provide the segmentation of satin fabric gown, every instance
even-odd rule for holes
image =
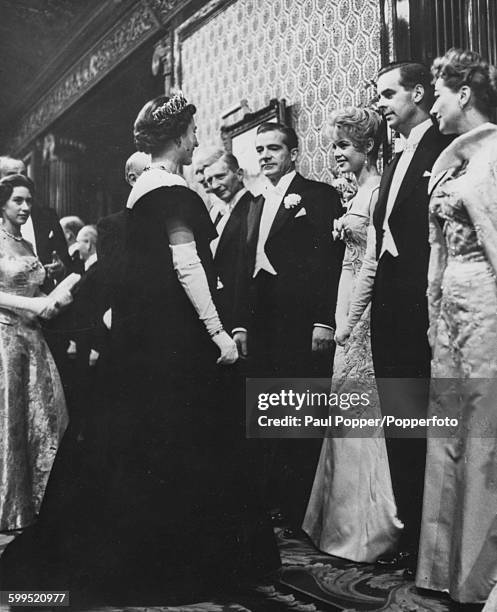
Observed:
[[[51,354],[45,341],[37,317],[0,308],[0,531],[23,528],[33,522],[39,510],[57,449],[67,424],[66,405],[59,375]],[[28,297],[36,296],[45,277],[45,271],[38,258],[30,255],[21,256],[12,249],[13,239],[0,232],[0,291]]]
[[[416,583],[419,587],[448,592],[454,600],[466,603],[484,602],[497,581],[497,302],[496,260],[493,254],[497,240],[497,127],[486,124],[456,139],[440,157],[433,169],[433,177],[443,176],[430,199],[430,239],[432,244],[429,281],[430,335],[433,350],[431,398],[429,416],[458,418],[459,426],[453,427],[451,438],[429,437],[426,469],[422,527]]]
[[[329,437],[324,440],[303,527],[317,548],[329,554],[360,562],[372,562],[395,545],[399,529],[391,482],[385,443],[382,431],[375,431],[375,437],[353,438]],[[369,418],[380,417],[379,401],[375,383],[370,343],[370,306],[367,306],[344,347],[337,346],[335,355],[332,388],[333,393],[357,392],[359,388],[370,393],[371,405],[367,407],[350,408],[344,416],[357,416]],[[367,197],[358,202],[351,200],[347,214],[343,218],[346,249],[343,265],[339,301],[347,301],[337,305],[337,321],[341,310],[346,315],[355,287],[356,277],[361,267],[366,248],[367,234],[370,223],[370,213],[368,206],[372,199]]]

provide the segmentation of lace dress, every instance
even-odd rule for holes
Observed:
[[[32,523],[39,509],[58,446],[67,424],[66,406],[59,375],[36,318],[25,313],[0,308],[0,419],[1,423],[0,444],[0,531],[22,528]],[[0,238],[0,291],[30,297],[35,296],[45,277],[45,271],[38,258],[28,254],[21,256],[12,249],[12,239],[2,234]]]
[[[324,440],[303,528],[317,547],[327,553],[360,562],[371,562],[394,546],[399,528],[391,484],[385,442],[380,429],[371,437],[356,438],[346,437],[331,437]],[[372,403],[368,407],[359,406],[348,410],[346,416],[372,418],[381,416],[375,382],[370,343],[370,305],[365,308],[344,347],[338,346],[335,355],[332,388],[333,393],[351,393],[367,391]],[[342,219],[344,240],[346,244],[337,308],[337,324],[342,316],[346,319],[356,286],[356,280],[365,256],[368,231],[376,189],[359,194],[350,202],[348,211]]]
[[[430,238],[432,246],[429,278],[430,338],[433,350],[430,416],[457,418],[459,423],[447,438],[428,437],[428,445],[420,552],[416,583],[419,587],[448,592],[455,601],[470,603],[484,602],[497,581],[497,333],[497,293],[495,248],[497,233],[497,127],[486,124],[456,139],[437,161],[432,174],[442,178],[432,194],[430,204]]]

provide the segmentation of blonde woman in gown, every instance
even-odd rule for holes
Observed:
[[[0,183],[0,203],[2,211],[2,221],[0,225],[0,419],[1,423],[0,442],[0,531],[20,529],[33,522],[39,510],[56,451],[67,424],[66,406],[59,375],[41,331],[37,316],[49,317],[56,312],[49,298],[40,296],[40,286],[45,278],[45,271],[29,243],[23,239],[20,231],[30,214],[33,186],[30,180],[20,174],[4,178]]]
[[[436,78],[435,94],[437,98],[432,111],[439,121],[441,133],[459,135],[434,163],[430,185],[430,236],[431,248],[428,291],[430,324],[429,337],[433,352],[430,416],[458,418],[460,424],[452,429],[452,438],[429,437],[426,468],[422,526],[416,582],[418,587],[447,592],[453,600],[462,603],[484,603],[497,582],[497,402],[495,381],[497,370],[497,126],[488,122],[497,104],[497,71],[474,52],[453,49],[435,61],[432,70]],[[450,382],[458,393],[451,393]]]
[[[337,393],[368,391],[371,403],[368,407],[349,408],[345,416],[356,416],[379,417],[380,413],[370,346],[370,317],[369,296],[362,296],[358,278],[366,251],[367,237],[377,196],[380,179],[376,166],[380,137],[380,117],[371,109],[351,108],[336,112],[332,117],[334,155],[342,171],[355,173],[359,190],[349,204],[347,212],[338,222],[334,233],[346,243],[346,249],[340,281],[336,313],[338,346],[335,355],[332,392]],[[398,526],[384,438],[381,430],[374,432],[373,438],[331,437],[324,440],[303,528],[317,547],[326,553],[360,562],[372,562],[395,546],[398,530]],[[356,306],[351,310],[352,301]]]

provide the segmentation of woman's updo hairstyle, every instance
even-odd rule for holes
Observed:
[[[366,154],[369,140],[373,140],[373,149],[368,153],[373,159],[377,158],[382,138],[382,117],[374,110],[369,108],[351,107],[333,111],[330,118],[331,128],[337,128],[338,132],[342,134],[351,141],[355,149]]]
[[[180,137],[185,133],[196,111],[196,107],[188,102],[180,91],[171,97],[162,95],[146,103],[139,113],[134,124],[134,139],[137,150],[152,154],[162,149],[165,143]]]
[[[480,55],[474,51],[451,48],[443,57],[439,57],[434,60],[431,70],[435,80],[441,78],[446,86],[456,93],[462,86],[466,85],[470,88],[473,95],[473,103],[475,108],[486,115],[492,115],[497,105],[497,69],[482,59]]]
[[[32,197],[34,197],[34,184],[32,180],[25,176],[20,174],[15,174],[13,175],[9,175],[0,180],[0,208],[3,208],[12,195],[15,187],[24,187],[28,189]]]

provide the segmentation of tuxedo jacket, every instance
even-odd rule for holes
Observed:
[[[49,264],[52,260],[52,252],[55,251],[66,266],[70,266],[70,258],[68,254],[66,240],[55,209],[33,205],[31,211],[31,215],[36,242],[37,253],[42,264]]]
[[[121,270],[124,274],[125,248],[126,220],[129,214],[129,210],[125,209],[98,220],[97,229],[98,234],[97,243],[97,252],[104,299],[110,305],[114,289],[119,280],[115,275]]]
[[[101,353],[106,347],[106,340],[108,333],[102,319],[108,305],[102,281],[100,266],[98,260],[83,273],[81,280],[75,289],[73,302],[61,316],[67,330],[68,337],[76,342],[77,348],[76,359],[80,369],[85,370],[88,366],[88,359],[92,348]]]
[[[402,267],[406,266],[414,272],[418,271],[424,273],[427,263],[427,257],[429,252],[427,215],[429,198],[428,191],[428,184],[433,164],[443,149],[448,145],[453,138],[441,135],[434,125],[427,130],[416,149],[415,153],[402,182],[389,218],[389,226],[398,251],[398,262]],[[384,171],[380,184],[377,204],[375,208],[373,220],[376,233],[376,253],[378,259],[382,248],[384,231],[383,226],[391,182],[400,154],[397,154]],[[414,253],[418,253],[418,257],[413,257]]]
[[[234,327],[244,327],[250,330],[253,317],[274,317],[275,324],[284,323],[287,314],[294,315],[288,318],[299,321],[299,326],[311,327],[315,322],[335,327],[335,312],[337,293],[343,255],[343,245],[332,240],[333,221],[343,213],[338,192],[328,184],[306,179],[297,173],[284,196],[295,193],[301,197],[299,204],[287,209],[282,201],[271,226],[265,246],[266,255],[278,274],[272,280],[274,287],[271,314],[264,308],[253,289],[256,254],[264,197],[259,197],[251,204],[246,219],[246,229],[243,233],[244,244],[240,252]],[[293,329],[286,329],[285,333],[293,333]],[[308,342],[310,351],[311,342],[309,337]]]
[[[71,267],[71,260],[68,253],[66,240],[56,212],[51,208],[34,205],[31,210],[31,215],[35,237],[38,257],[43,265],[48,264],[52,262],[52,253],[55,251],[66,267],[66,271],[69,271]],[[54,284],[47,280],[43,288],[47,293],[54,288]]]
[[[377,204],[373,216],[376,238],[376,255],[379,260],[374,285],[372,303],[372,345],[376,376],[409,376],[428,375],[430,354],[426,337],[428,322],[426,291],[430,247],[428,237],[428,207],[429,203],[428,184],[433,163],[452,138],[441,135],[436,127],[432,126],[426,132],[418,145],[401,185],[389,218],[389,225],[398,253],[398,257],[392,257],[387,253],[380,257],[384,233],[383,227],[389,191],[394,171],[400,156],[396,155],[390,164],[386,167],[381,180]]]
[[[227,329],[231,329],[233,315],[237,273],[237,265],[242,237],[242,232],[246,226],[246,216],[255,197],[248,191],[239,200],[233,210],[221,234],[214,257],[214,266],[222,287],[218,290],[217,303],[224,324]]]
[[[100,220],[98,224],[97,261],[84,272],[80,281],[73,291],[73,303],[56,318],[58,332],[66,340],[74,340],[77,346],[76,361],[76,374],[84,375],[88,370],[88,357],[92,348],[101,353],[107,352],[110,335],[103,322],[103,315],[111,306],[115,294],[119,271],[123,269],[124,254],[125,224],[128,211],[125,210]]]

